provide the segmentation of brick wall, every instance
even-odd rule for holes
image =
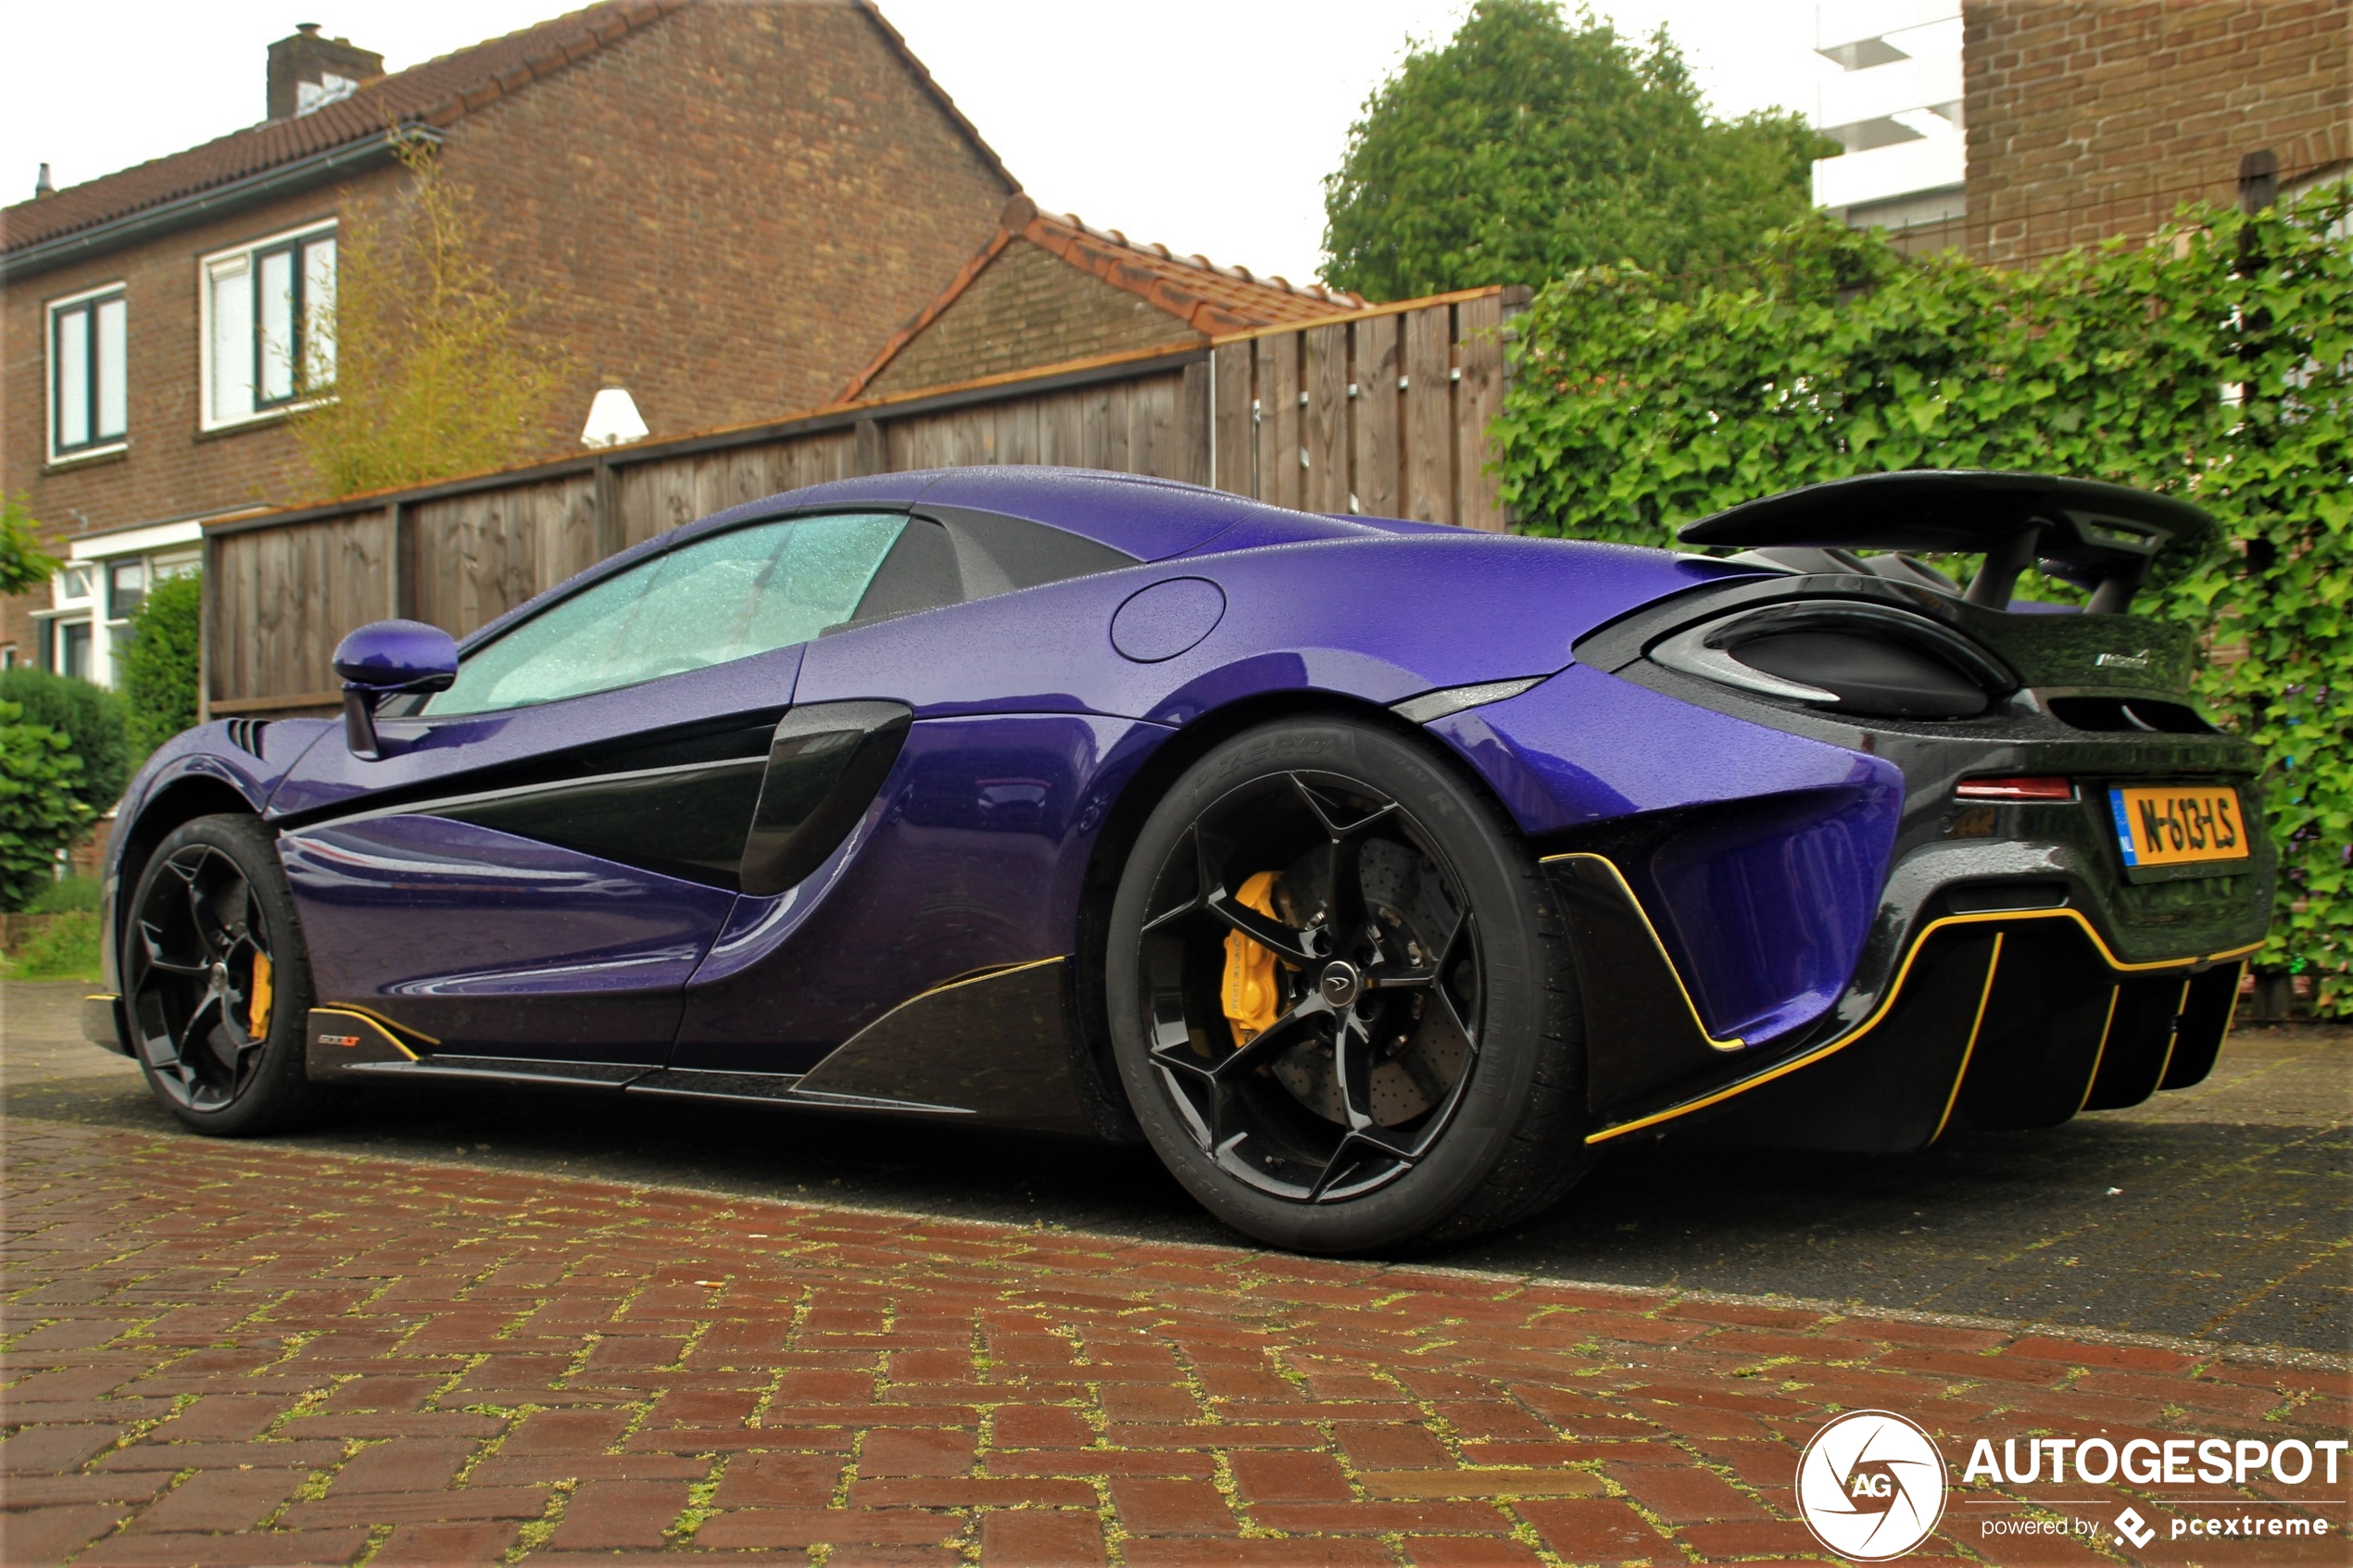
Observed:
[[[1080,270],[1026,239],[1014,238],[935,320],[907,345],[861,395],[878,396],[1124,351],[1180,346],[1207,341],[1185,322],[1133,295]]]
[[[1964,6],[1969,246],[1982,259],[2010,265],[2112,236],[2147,234],[2186,200],[2234,203],[2240,156],[2267,148],[2277,155],[2283,184],[2353,158],[2353,0],[2149,0],[2140,4],[2111,0],[1967,0]]]
[[[992,232],[1010,188],[862,9],[846,0],[694,6],[460,118],[450,129],[443,155],[451,178],[474,192],[489,256],[503,278],[537,299],[535,325],[574,351],[580,374],[544,433],[541,456],[569,451],[600,377],[627,384],[657,436],[761,419],[824,402],[954,275]],[[197,257],[308,220],[385,208],[407,176],[381,168],[336,186],[9,282],[0,295],[0,490],[25,494],[34,515],[60,534],[310,495],[311,481],[288,430],[272,422],[209,435],[198,433]],[[130,302],[129,451],[121,457],[44,469],[44,301],[120,279]],[[0,600],[0,640],[31,658],[30,602]]]

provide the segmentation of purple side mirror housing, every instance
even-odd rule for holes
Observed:
[[[438,627],[410,620],[386,620],[363,626],[347,634],[333,650],[333,668],[348,684],[386,690],[440,690],[454,681],[459,664],[455,639]]]
[[[383,697],[398,693],[440,691],[453,684],[459,668],[455,640],[442,629],[421,621],[395,619],[371,623],[351,632],[338,645],[331,659],[335,672],[343,678],[346,743],[353,755],[372,760],[383,754],[373,715]]]

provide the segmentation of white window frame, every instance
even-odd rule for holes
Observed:
[[[113,568],[133,562],[143,567],[143,596],[169,578],[199,572],[202,565],[202,520],[183,520],[175,522],[133,526],[70,539],[68,555],[51,579],[53,608],[34,612],[34,619],[51,623],[46,639],[54,659],[65,623],[88,624],[90,646],[85,678],[103,686],[115,686],[129,618],[115,616],[110,588]]]
[[[44,448],[47,464],[71,463],[124,451],[129,446],[127,288],[124,281],[118,280],[45,302],[44,313],[44,347],[45,425]],[[57,362],[58,317],[86,306],[93,307],[91,361],[84,373],[94,389],[98,375],[94,306],[114,298],[125,300],[125,341],[120,373],[124,380],[125,420],[123,433],[61,448],[58,444],[60,415],[60,367]]]
[[[258,383],[259,322],[258,310],[251,324],[256,339],[256,375],[248,410],[221,416],[215,413],[214,362],[214,268],[243,257],[258,300],[259,256],[291,243],[296,246],[294,274],[298,285],[302,275],[300,245],[322,236],[338,237],[336,266],[340,273],[339,220],[330,217],[202,255],[197,261],[199,399],[199,429],[206,432],[228,430],[268,421],[332,401],[332,391],[263,404]],[[308,322],[298,322],[297,331],[308,333]]]

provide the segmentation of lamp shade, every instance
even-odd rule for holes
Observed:
[[[628,391],[617,386],[605,386],[595,395],[582,434],[583,445],[593,447],[608,447],[645,439],[649,431]]]

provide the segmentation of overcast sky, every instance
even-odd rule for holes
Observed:
[[[1101,0],[881,0],[886,14],[1040,205],[1144,240],[1303,282],[1320,265],[1321,179],[1339,163],[1350,121],[1413,42],[1445,38],[1460,19],[1467,0],[1192,0],[1178,8]],[[394,70],[560,13],[566,0],[101,0],[90,6],[14,0],[0,8],[0,204],[29,196],[42,160],[60,188],[215,138],[263,117],[265,46],[305,20],[381,53]],[[1827,64],[1813,55],[1813,0],[1597,0],[1592,8],[1631,34],[1667,25],[1717,112],[1729,116],[1776,104],[1809,112]]]

